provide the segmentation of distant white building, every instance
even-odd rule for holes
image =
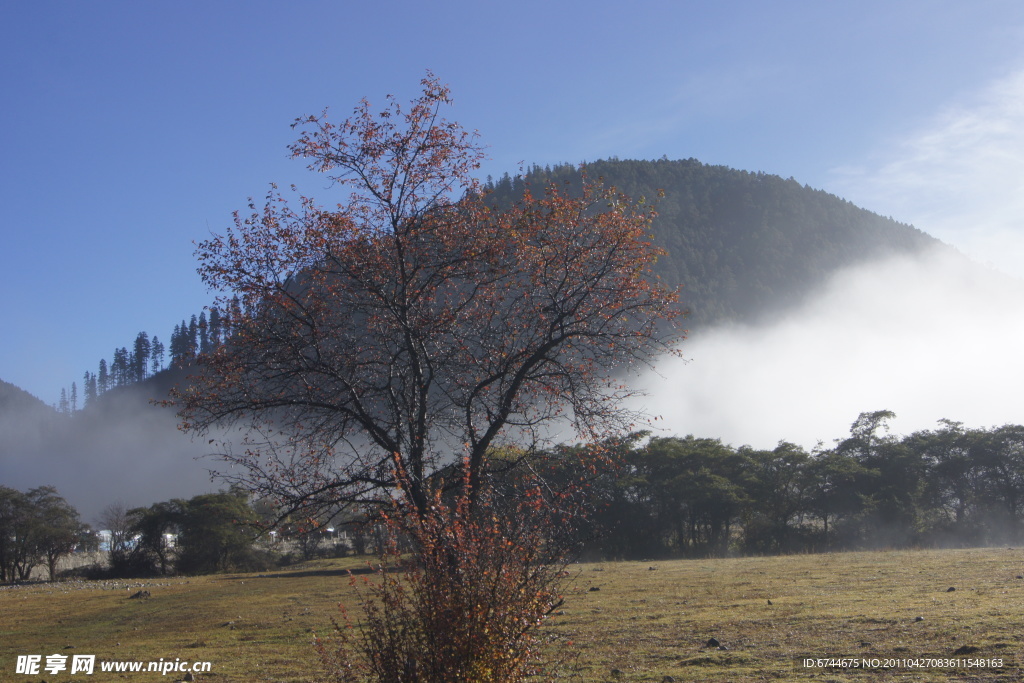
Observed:
[[[112,540],[113,533],[109,530],[100,530],[96,532],[99,543],[99,550],[103,552],[110,552]]]

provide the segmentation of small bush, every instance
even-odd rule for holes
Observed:
[[[374,581],[368,581],[368,593],[364,601],[362,630],[357,632],[349,622],[337,627],[334,642],[319,641],[318,647],[330,680],[351,683],[368,679],[386,683],[514,683],[549,672],[542,659],[538,629],[563,602],[559,590],[566,574],[566,547],[552,531],[565,529],[569,520],[552,501],[543,499],[537,487],[520,492],[513,502],[501,505],[490,495],[481,495],[474,501],[466,488],[449,504],[436,494],[425,512],[396,506],[383,519],[387,542],[385,561]],[[399,546],[413,547],[412,558],[402,558]]]

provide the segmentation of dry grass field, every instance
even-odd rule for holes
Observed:
[[[1024,680],[1024,551],[1013,549],[874,552],[735,559],[577,564],[574,587],[551,628],[574,641],[585,682],[814,680],[819,681],[999,681]],[[320,561],[277,572],[135,581],[40,584],[0,588],[0,681],[167,681],[183,679],[182,673],[101,673],[101,661],[210,661],[211,672],[197,675],[195,680],[212,682],[311,681],[319,674],[311,643],[314,631],[326,633],[340,603],[357,604],[344,570],[364,565],[356,560]],[[62,673],[31,676],[15,674],[17,655],[96,654],[97,668],[92,675]],[[797,663],[806,658],[876,664],[872,671],[806,668]],[[975,668],[966,664],[1002,660],[1002,667]],[[149,590],[149,599],[128,599],[138,590]],[[712,637],[725,649],[707,645]]]

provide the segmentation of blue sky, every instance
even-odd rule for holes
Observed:
[[[249,196],[262,197],[270,182],[297,183],[305,193],[330,201],[330,190],[286,155],[294,118],[330,107],[339,116],[364,96],[379,104],[388,92],[408,101],[428,67],[452,87],[456,104],[447,116],[480,133],[492,157],[482,173],[514,172],[520,162],[546,164],[607,158],[687,158],[791,177],[930,232],[981,260],[1024,277],[1024,14],[1024,3],[1004,2],[545,2],[30,2],[0,3],[0,206],[0,292],[0,376],[49,402],[143,329],[167,342],[174,324],[198,311],[211,300],[194,272],[193,243],[225,228]]]

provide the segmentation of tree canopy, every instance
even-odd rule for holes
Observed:
[[[0,485],[0,581],[28,580],[36,566],[46,563],[51,581],[55,578],[57,562],[62,557],[68,555],[87,541],[88,527],[80,522],[78,512],[51,486],[39,486],[24,492]]]
[[[236,295],[242,303],[230,340],[200,357],[200,377],[178,396],[184,428],[200,432],[232,423],[255,429],[245,447],[222,454],[237,469],[227,477],[258,493],[285,503],[291,511],[372,499],[381,488],[397,488],[406,501],[424,510],[435,473],[453,465],[460,471],[447,479],[476,487],[485,475],[488,452],[509,440],[527,448],[542,441],[557,422],[590,439],[628,428],[636,418],[623,404],[630,391],[613,378],[631,363],[645,363],[676,346],[675,295],[650,275],[659,252],[648,240],[653,210],[587,179],[572,193],[556,183],[529,189],[507,208],[496,209],[472,175],[483,155],[474,135],[440,117],[440,108],[450,103],[449,89],[428,74],[420,97],[405,111],[394,99],[377,115],[364,100],[350,119],[334,124],[325,113],[296,120],[302,132],[291,153],[351,192],[345,203],[330,210],[299,194],[294,205],[275,189],[247,215],[236,214],[234,228],[198,245],[199,274],[220,296],[223,310]]]

